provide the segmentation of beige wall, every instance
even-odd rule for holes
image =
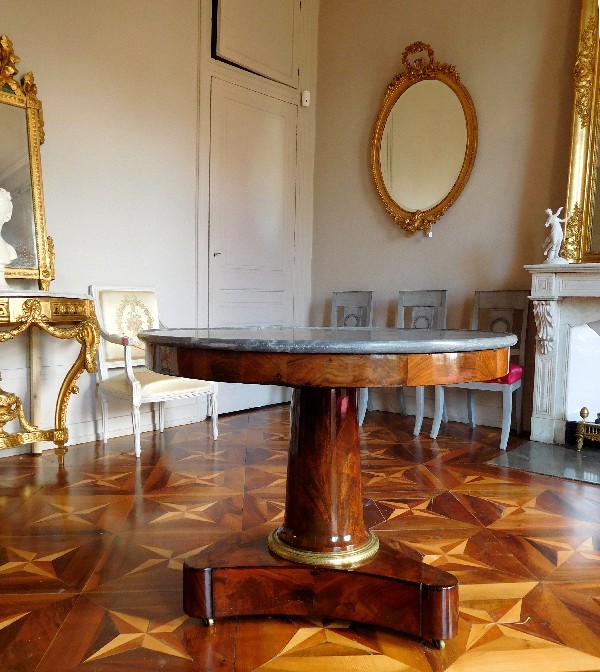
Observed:
[[[366,288],[376,290],[376,322],[383,324],[398,289],[446,287],[450,292],[449,326],[465,326],[461,305],[474,289],[521,288],[530,285],[522,264],[542,261],[541,244],[545,236],[545,208],[564,206],[572,100],[571,79],[579,14],[578,0],[379,0],[328,0],[320,3],[319,32],[313,274],[313,317],[322,320],[322,305],[333,289]],[[470,182],[451,210],[434,226],[432,240],[419,233],[410,238],[396,226],[380,204],[370,175],[369,148],[372,130],[385,88],[400,68],[403,47],[419,39],[431,44],[438,60],[454,63],[473,99],[478,116],[479,148]]]
[[[173,326],[189,325],[196,320],[196,153],[198,53],[198,0],[51,0],[1,0],[0,32],[8,35],[19,58],[19,79],[28,69],[34,72],[44,112],[46,140],[41,149],[47,225],[56,245],[56,277],[51,290],[84,294],[89,284],[136,284],[157,286],[163,321]],[[94,403],[92,377],[85,373],[81,378],[81,394],[70,402],[68,418],[72,439],[88,439]],[[54,386],[74,357],[73,348],[44,338],[43,388]],[[0,367],[15,391],[22,392],[26,381],[25,362],[13,348],[4,347]],[[114,430],[130,431],[129,410],[123,405]],[[201,291],[207,281],[205,277],[199,279]],[[190,412],[198,413],[194,402]]]
[[[177,318],[194,309],[194,296],[170,302],[195,274],[196,107],[198,11],[196,0],[168,2],[161,0],[105,0],[98,2],[63,0],[2,0],[0,30],[10,37],[21,60],[18,77],[28,70],[33,70],[44,109],[46,140],[41,150],[48,232],[54,237],[56,254],[56,278],[52,290],[83,292],[90,283],[158,284],[164,300],[165,320]],[[168,267],[177,259],[177,272],[156,274],[156,269]]]
[[[571,105],[570,79],[578,21],[578,0],[322,0],[319,21],[318,85],[311,102],[317,114],[312,324],[326,322],[324,307],[333,289],[368,288],[375,290],[375,323],[392,323],[398,288],[447,287],[450,292],[449,326],[466,325],[466,305],[474,289],[528,287],[529,280],[521,265],[540,260],[546,208],[564,204]],[[204,216],[196,223],[197,180],[198,0],[2,0],[0,31],[10,37],[21,60],[20,73],[33,70],[44,106],[46,137],[42,157],[48,231],[55,239],[57,270],[55,291],[84,292],[90,283],[136,283],[157,285],[164,321],[174,326],[191,323],[199,306],[201,323],[206,313],[207,230]],[[449,213],[434,227],[434,238],[406,237],[385,214],[370,178],[368,142],[385,87],[400,68],[403,47],[417,39],[431,43],[439,60],[455,63],[474,101],[479,119],[479,151],[470,183]],[[73,440],[88,440],[93,404],[91,377],[83,374],[80,395],[71,401],[68,420]],[[18,347],[4,345],[0,362],[7,388],[25,395],[27,375]],[[74,354],[68,347],[51,348],[45,338],[45,385],[61,379]],[[129,417],[114,418],[128,432]]]
[[[449,327],[466,327],[473,290],[529,288],[530,280],[522,265],[541,262],[546,207],[556,208],[565,203],[572,104],[572,77],[579,16],[579,0],[325,0],[320,3],[318,68],[313,265],[312,278],[312,324],[328,323],[327,303],[332,290],[371,289],[375,291],[375,325],[393,324],[398,289],[443,288],[449,289]],[[419,40],[431,44],[438,60],[454,64],[473,99],[478,117],[479,149],[469,183],[451,210],[434,226],[431,240],[419,233],[410,238],[386,215],[370,176],[369,149],[372,130],[386,86],[401,69],[401,54],[406,45]]]
[[[299,104],[299,91],[210,59],[211,0],[1,0],[0,31],[10,37],[21,60],[20,74],[33,70],[44,107],[46,135],[42,158],[48,231],[55,240],[57,277],[51,290],[82,294],[90,284],[137,284],[157,286],[163,322],[172,326],[206,325],[208,317],[208,250],[210,119],[210,75]],[[298,125],[298,178],[296,187],[295,312],[305,324],[310,296],[310,258],[312,238],[312,152],[314,141],[314,107],[300,111]],[[42,393],[46,425],[51,424],[55,392],[78,351],[75,345],[43,338]],[[298,88],[314,90],[318,0],[305,0],[298,27],[300,60],[303,64]],[[85,373],[79,380],[80,394],[70,400],[68,419],[71,444],[94,438],[94,380]],[[0,368],[6,388],[27,399],[27,340],[5,344],[0,351]],[[176,424],[200,417],[195,402],[167,405],[166,424]],[[132,431],[126,404],[117,409],[110,407],[111,435]],[[143,418],[144,429],[149,428],[149,414]],[[220,404],[227,409],[224,390]]]

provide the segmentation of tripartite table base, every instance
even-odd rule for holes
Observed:
[[[375,558],[352,570],[309,566],[290,562],[276,556],[269,551],[265,536],[257,536],[244,542],[236,538],[217,543],[184,565],[184,610],[188,615],[206,620],[243,615],[280,615],[343,619],[392,629],[432,641],[437,645],[455,634],[458,615],[458,581],[453,575],[404,556],[382,542]]]

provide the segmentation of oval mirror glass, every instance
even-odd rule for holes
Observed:
[[[477,128],[475,112],[471,98],[461,82],[454,66],[435,62],[432,47],[418,41],[406,48],[403,54],[404,69],[388,86],[376,124],[371,147],[372,171],[377,189],[387,211],[401,227],[410,233],[419,230],[428,233],[435,222],[443,215],[456,199],[468,180],[475,158],[477,142]]]
[[[452,90],[442,82],[435,80],[426,80],[413,85],[396,101],[386,122],[381,143],[381,164],[384,183],[392,199],[407,211],[427,210],[439,203],[451,190],[461,171],[467,142],[467,130],[463,110],[459,100]]]

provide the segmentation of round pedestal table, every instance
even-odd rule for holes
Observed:
[[[453,575],[407,557],[378,539],[364,524],[357,414],[358,388],[432,385],[493,379],[507,374],[510,346],[516,343],[515,335],[457,330],[346,328],[255,328],[227,329],[185,329],[144,331],[147,366],[158,373],[233,383],[255,383],[293,387],[285,515],[283,524],[267,534],[246,534],[212,545],[185,564],[183,577],[184,611],[211,624],[213,619],[241,615],[297,615],[363,622],[400,631],[441,644],[456,633],[458,614],[458,581]]]

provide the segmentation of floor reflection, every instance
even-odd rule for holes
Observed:
[[[581,451],[576,451],[575,446],[550,444],[534,441],[529,441],[488,462],[491,465],[506,467],[528,472],[559,477],[595,484],[600,484],[600,448],[583,447]]]

